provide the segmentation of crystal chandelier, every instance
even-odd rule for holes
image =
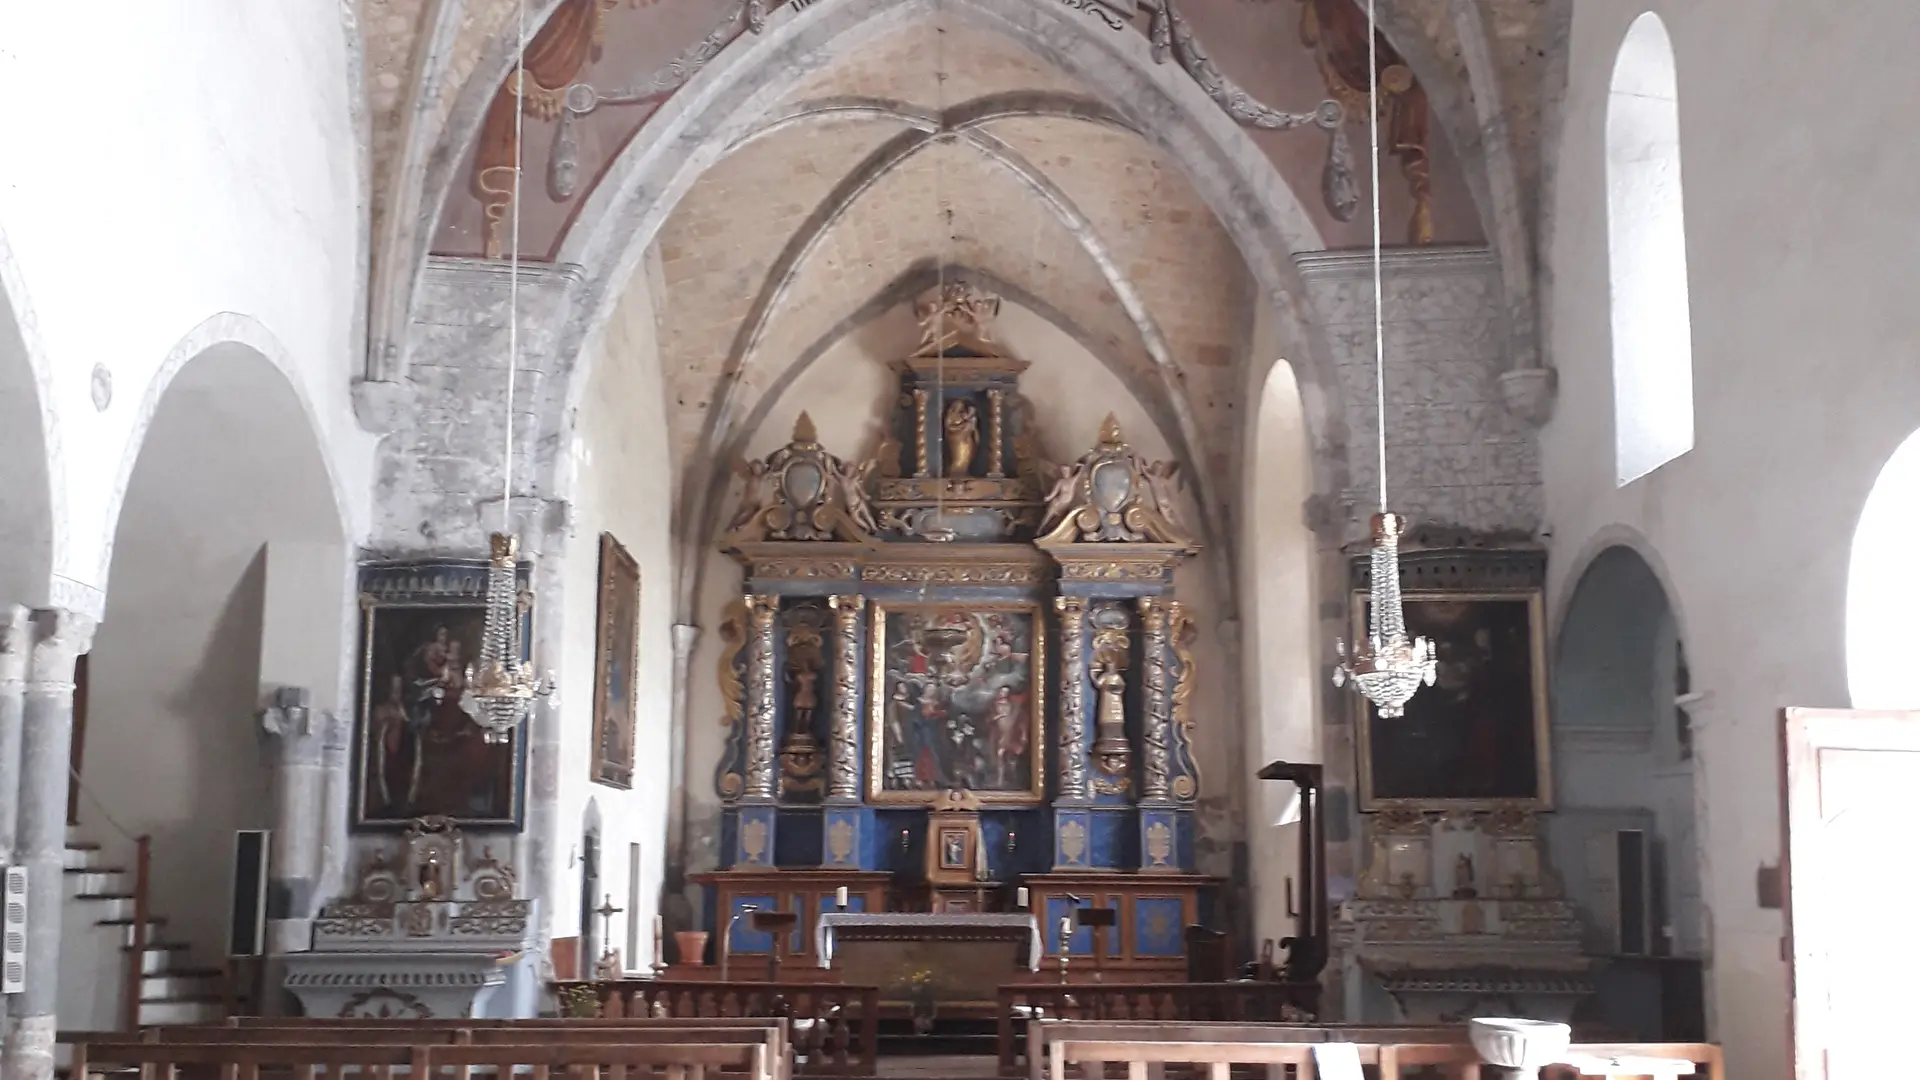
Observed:
[[[525,658],[517,572],[518,540],[513,531],[511,512],[514,402],[517,363],[518,257],[524,105],[518,98],[525,83],[526,21],[525,3],[521,0],[519,8],[519,47],[515,75],[515,141],[512,204],[512,249],[510,253],[505,447],[501,531],[491,535],[482,642],[477,666],[469,665],[462,707],[484,731],[485,742],[506,743],[530,714],[533,700],[550,692]]]
[[[1437,672],[1432,645],[1426,638],[1408,638],[1399,581],[1398,540],[1403,521],[1387,509],[1386,453],[1380,203],[1378,68],[1374,0],[1368,0],[1369,121],[1372,194],[1372,241],[1376,385],[1377,468],[1379,487],[1379,512],[1372,517],[1368,640],[1355,643],[1350,657],[1345,641],[1336,642],[1340,661],[1332,676],[1336,688],[1352,683],[1355,690],[1372,702],[1382,718],[1397,718],[1420,685],[1432,685]]]

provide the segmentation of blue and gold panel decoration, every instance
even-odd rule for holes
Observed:
[[[766,868],[774,866],[774,848],[777,808],[772,805],[743,805],[737,808],[737,824],[732,864],[733,869]]]
[[[772,950],[773,940],[770,932],[754,930],[751,925],[753,911],[769,912],[779,910],[774,895],[740,895],[734,897],[728,915],[731,932],[729,950],[735,954],[764,954]]]
[[[1144,872],[1174,873],[1191,871],[1193,863],[1192,812],[1184,807],[1164,806],[1142,806],[1139,811],[1140,869]]]
[[[1053,811],[1054,819],[1054,848],[1053,869],[1057,871],[1093,869],[1096,865],[1093,859],[1093,830],[1092,811],[1087,808],[1064,807],[1056,806]]]
[[[1136,956],[1167,957],[1181,956],[1185,953],[1184,938],[1185,915],[1184,902],[1181,897],[1140,895],[1134,898],[1134,951]]]
[[[864,855],[874,846],[869,835],[873,829],[873,816],[871,810],[861,806],[845,806],[829,805],[824,809],[822,821],[822,851],[821,866],[830,869],[871,869]]]

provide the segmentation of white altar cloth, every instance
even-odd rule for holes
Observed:
[[[1029,935],[1028,957],[1030,970],[1038,971],[1044,949],[1038,922],[1031,914],[1009,913],[940,914],[926,913],[872,913],[835,911],[822,914],[817,920],[815,932],[815,953],[819,968],[831,967],[836,929],[842,927],[866,927],[910,929],[916,927],[928,928],[944,926],[1008,927],[1024,927]]]

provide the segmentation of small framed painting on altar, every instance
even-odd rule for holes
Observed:
[[[1536,590],[1477,593],[1409,592],[1403,597],[1407,632],[1432,641],[1438,666],[1434,686],[1420,686],[1399,718],[1383,719],[1364,697],[1352,695],[1357,716],[1361,810],[1428,807],[1552,809],[1545,651],[1541,592]],[[1353,594],[1351,640],[1365,639],[1369,604],[1366,593]]]
[[[1045,629],[1037,603],[992,603],[875,605],[871,634],[868,799],[877,803],[930,804],[950,791],[970,791],[981,803],[1031,805],[1043,799]]]

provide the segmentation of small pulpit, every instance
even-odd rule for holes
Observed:
[[[378,846],[366,853],[352,894],[326,904],[314,925],[312,951],[287,955],[285,987],[297,997],[308,1017],[409,1019],[532,1016],[538,1000],[533,960],[535,900],[517,898],[514,873],[483,844],[475,856],[460,833],[442,818],[417,820],[395,846]]]

